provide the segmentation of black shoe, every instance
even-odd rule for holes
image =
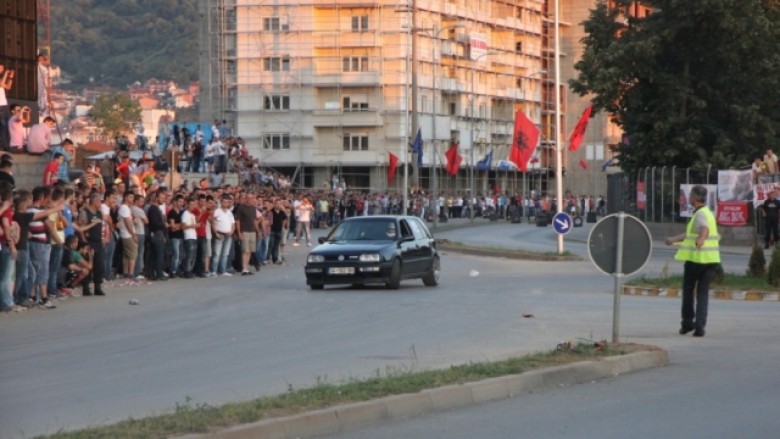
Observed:
[[[705,331],[702,327],[702,329],[696,329],[693,334],[694,337],[702,337],[705,335]]]
[[[99,287],[95,289],[94,295],[97,296],[106,296],[106,293]]]
[[[679,331],[679,334],[684,335],[692,331],[694,331],[694,328],[692,327],[681,327]]]
[[[94,294],[88,289],[84,289],[82,293],[82,296],[91,296]]]

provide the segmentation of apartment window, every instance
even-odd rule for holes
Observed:
[[[369,107],[368,102],[368,97],[365,95],[349,95],[343,97],[343,111],[367,111]]]
[[[518,42],[515,43],[515,50],[516,54],[522,54],[523,52],[523,43],[518,41]]]
[[[287,22],[287,17],[273,16],[275,17],[265,17],[263,20],[263,30],[272,32],[285,31],[289,31],[289,26]]]
[[[522,7],[517,7],[516,10],[516,18],[522,20],[523,18],[523,11]]]
[[[352,31],[357,32],[368,31],[368,18],[367,14],[362,16],[355,16],[351,17],[351,27]]]
[[[421,96],[420,107],[421,111],[425,113],[429,112],[428,96]]]
[[[275,133],[273,134],[265,134],[263,137],[263,145],[264,149],[281,150],[290,150],[290,137],[288,133]]]
[[[290,71],[290,59],[287,57],[267,57],[263,59],[263,67],[265,71]]]
[[[264,98],[264,110],[276,111],[289,110],[290,108],[290,95],[265,95]]]
[[[455,102],[451,102],[450,104],[449,102],[449,115],[453,116],[457,115],[457,106]]]
[[[354,57],[343,57],[343,72],[364,72],[368,71],[368,57],[352,56]]]
[[[352,133],[345,133],[343,136],[343,151],[368,151],[368,135],[363,133],[364,134]]]

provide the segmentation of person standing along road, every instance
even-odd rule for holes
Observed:
[[[288,220],[288,217],[282,205],[282,199],[275,199],[273,208],[270,213],[271,218],[269,248],[269,257],[274,264],[282,264],[283,261],[279,253],[282,242],[285,226]]]
[[[312,216],[314,211],[314,208],[308,197],[304,196],[300,204],[295,209],[296,226],[294,246],[298,246],[301,237],[301,233],[303,232],[308,246],[311,246],[311,229],[310,225]]]
[[[87,205],[83,207],[79,215],[79,222],[85,233],[87,242],[92,250],[94,266],[91,275],[91,280],[94,285],[94,295],[103,297],[106,293],[102,290],[102,286],[105,263],[105,250],[104,233],[103,228],[106,227],[101,209],[101,196],[97,193],[92,193],[88,198]],[[93,294],[89,289],[89,280],[85,279],[83,283],[83,296],[90,296]]]
[[[156,190],[149,195],[150,206],[147,212],[151,248],[148,271],[150,281],[166,281],[167,277],[164,272],[165,264],[165,257],[167,238],[167,228],[164,209],[160,202],[161,192]]]
[[[780,203],[776,198],[775,190],[774,190],[767,193],[767,198],[761,206],[762,217],[765,219],[765,249],[770,248],[770,245],[775,245],[778,241],[778,220],[780,220]]]
[[[717,268],[720,263],[719,246],[719,235],[714,214],[706,205],[707,195],[707,190],[704,186],[696,185],[691,190],[689,200],[695,210],[686,228],[686,233],[666,238],[665,243],[670,245],[676,242],[682,242],[675,256],[676,260],[685,262],[684,267],[682,301],[681,313],[682,317],[681,327],[679,333],[684,335],[693,330],[696,337],[704,337],[708,310],[709,286],[716,273]]]
[[[233,276],[228,270],[230,265],[228,259],[233,240],[233,236],[235,232],[235,219],[231,210],[233,199],[228,193],[222,195],[220,206],[214,212],[212,216],[215,235],[212,247],[212,272],[217,275],[228,276]]]

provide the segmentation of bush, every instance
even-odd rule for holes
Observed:
[[[780,285],[780,252],[776,248],[772,253],[771,259],[768,270],[767,276],[767,280],[769,284],[776,287]]]
[[[766,259],[764,255],[764,252],[760,245],[754,245],[749,262],[748,267],[746,274],[751,277],[762,277],[767,274],[766,263]]]

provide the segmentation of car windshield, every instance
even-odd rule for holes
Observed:
[[[380,219],[368,221],[345,221],[339,224],[336,229],[334,229],[327,239],[333,241],[370,240],[396,240],[397,234],[395,221],[386,219],[381,220]]]

